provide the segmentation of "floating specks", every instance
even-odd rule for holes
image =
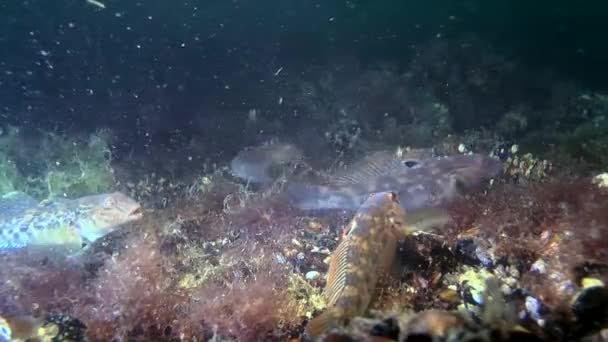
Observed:
[[[87,3],[102,9],[104,9],[106,8],[105,4],[99,1],[95,0],[86,0]]]

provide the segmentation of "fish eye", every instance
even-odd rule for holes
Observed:
[[[414,160],[407,160],[403,161],[403,163],[406,167],[411,168],[413,168],[419,165],[420,163],[418,161]]]
[[[389,191],[389,199],[392,201],[399,203],[398,197],[396,193],[391,191],[390,193]]]

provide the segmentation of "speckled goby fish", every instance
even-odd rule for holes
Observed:
[[[406,215],[399,202],[398,196],[393,192],[381,192],[372,195],[363,203],[348,226],[342,240],[332,254],[328,272],[325,293],[328,304],[327,310],[309,322],[306,329],[308,335],[313,338],[317,338],[327,330],[345,325],[352,318],[364,314],[373,298],[378,280],[381,275],[389,270],[395,256],[398,240],[408,235],[414,229],[406,221]]]
[[[79,249],[83,243],[90,243],[115,230],[123,224],[142,218],[142,209],[139,203],[127,196],[118,192],[86,196],[75,199],[66,199],[48,200],[38,203],[32,198],[24,194],[16,192],[4,195],[0,199],[0,250],[13,249],[28,247],[67,247],[71,249]]]
[[[370,193],[392,191],[398,194],[402,206],[406,209],[414,209],[437,206],[479,186],[485,181],[497,176],[502,172],[502,165],[500,161],[480,154],[458,155],[443,157],[432,157],[406,162],[401,159],[385,154],[373,154],[354,164],[342,173],[329,180],[327,184],[316,184],[292,183],[287,185],[286,192],[288,198],[292,204],[301,209],[309,210],[320,209],[345,209],[356,210]]]
[[[280,172],[282,166],[302,160],[303,154],[295,145],[287,143],[275,142],[247,148],[236,155],[231,162],[231,171],[232,175],[249,182],[259,184],[269,183],[276,179]]]

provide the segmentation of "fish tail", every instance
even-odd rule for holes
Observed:
[[[306,334],[314,340],[317,340],[322,334],[326,332],[330,329],[339,327],[340,323],[343,319],[337,310],[328,309],[328,310],[324,312],[318,316],[309,321],[306,327]]]

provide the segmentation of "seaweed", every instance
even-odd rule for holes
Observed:
[[[41,199],[60,197],[75,197],[107,191],[114,183],[110,145],[112,135],[106,130],[99,130],[84,138],[72,138],[49,131],[33,130],[25,130],[15,127],[10,127],[0,139],[0,187],[1,193],[17,190]]]

